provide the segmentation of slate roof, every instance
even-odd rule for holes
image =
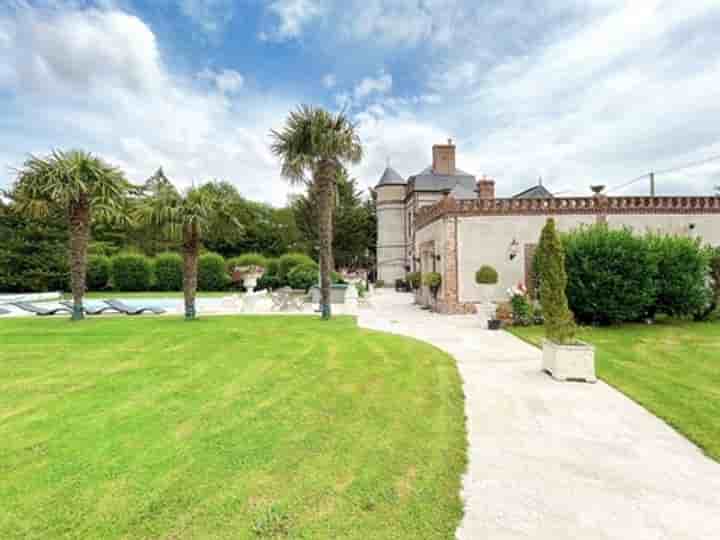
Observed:
[[[468,187],[460,183],[459,183],[450,191],[449,195],[454,198],[458,200],[465,199],[477,199],[477,192],[473,189],[468,189]]]
[[[472,175],[459,169],[455,169],[455,174],[449,175],[434,174],[432,167],[428,167],[421,172],[409,178],[414,181],[414,191],[445,191],[452,190],[458,185],[462,186],[466,192],[474,192],[476,188],[475,177]]]
[[[513,196],[512,198],[517,199],[542,199],[553,198],[552,193],[548,191],[545,187],[539,184]]]
[[[377,186],[388,185],[405,185],[406,183],[400,174],[391,167],[389,165],[385,170],[378,183]]]

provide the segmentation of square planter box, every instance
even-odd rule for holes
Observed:
[[[582,342],[576,345],[559,345],[549,340],[543,340],[543,358],[542,369],[550,374],[555,380],[568,381],[575,381],[596,382],[595,365],[594,361],[595,353],[594,347]]]

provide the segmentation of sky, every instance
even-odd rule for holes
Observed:
[[[280,174],[279,162],[270,150],[270,129],[280,129],[289,111],[303,103],[345,112],[355,121],[366,152],[362,163],[350,169],[362,188],[374,186],[388,162],[406,178],[430,164],[432,144],[455,140],[458,168],[496,179],[498,196],[509,196],[537,183],[539,177],[556,194],[587,195],[591,184],[607,184],[615,195],[647,194],[648,184],[644,178],[624,188],[618,187],[650,171],[661,171],[720,156],[720,4],[715,0],[617,2],[608,0],[554,2],[447,0],[0,0],[0,188],[9,187],[26,156],[56,149],[83,148],[122,168],[133,182],[142,182],[160,166],[180,188],[214,179],[232,181],[246,197],[282,206],[290,189]],[[720,182],[720,159],[656,176],[658,195],[710,194]]]

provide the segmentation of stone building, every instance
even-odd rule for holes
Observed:
[[[649,231],[695,236],[712,245],[720,245],[720,196],[613,197],[598,193],[585,197],[555,197],[540,184],[512,197],[498,198],[495,194],[495,181],[484,177],[478,179],[456,167],[455,146],[448,140],[448,144],[432,146],[432,166],[406,179],[390,167],[386,169],[375,189],[378,215],[378,237],[377,254],[378,278],[390,285],[410,271],[436,271],[442,274],[442,286],[438,296],[437,309],[447,313],[472,313],[482,297],[474,280],[475,272],[481,265],[488,264],[498,269],[499,281],[494,294],[497,300],[506,300],[506,289],[520,283],[532,284],[532,257],[547,217],[555,217],[560,231],[568,231],[585,224],[603,222],[612,227],[628,226],[637,231]]]

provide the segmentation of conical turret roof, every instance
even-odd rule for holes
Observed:
[[[391,167],[389,165],[385,170],[378,183],[377,186],[378,187],[386,185],[405,185],[406,183],[400,174]]]

